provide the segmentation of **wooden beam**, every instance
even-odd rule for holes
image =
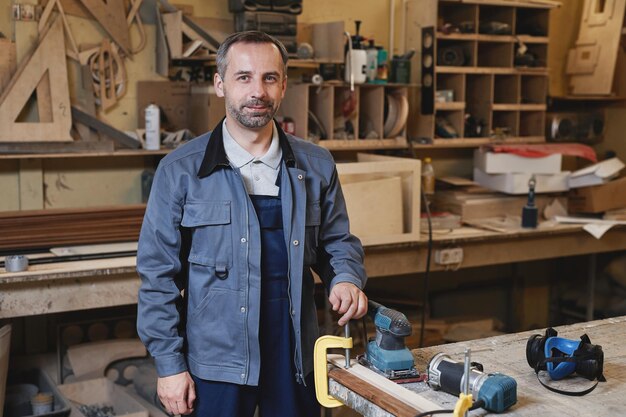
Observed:
[[[140,142],[132,137],[117,129],[84,112],[77,108],[72,106],[71,109],[72,118],[108,136],[120,144],[129,148],[136,149],[140,147]]]

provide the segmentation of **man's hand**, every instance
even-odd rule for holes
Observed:
[[[157,393],[160,400],[168,412],[175,415],[179,414],[184,415],[190,414],[193,410],[193,404],[196,397],[194,384],[193,380],[188,372],[185,372],[170,376],[158,378],[157,385]]]
[[[367,307],[368,301],[366,296],[358,287],[351,283],[343,282],[335,285],[331,291],[329,298],[333,310],[343,315],[338,322],[339,326],[343,326],[351,319],[357,319],[363,317],[367,312]]]

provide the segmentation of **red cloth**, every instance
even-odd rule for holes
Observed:
[[[498,144],[486,145],[487,149],[495,153],[510,153],[524,157],[535,158],[544,157],[553,154],[559,154],[584,158],[592,162],[597,162],[597,157],[595,151],[589,146],[576,143],[565,143],[561,144]]]

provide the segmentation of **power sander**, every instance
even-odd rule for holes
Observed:
[[[411,334],[412,328],[406,316],[400,312],[386,307],[369,299],[368,306],[368,315],[373,319],[376,329],[376,339],[367,343],[365,354],[358,357],[359,363],[383,375],[391,380],[409,382],[418,378],[419,374],[415,367],[413,355],[404,343],[404,339]]]

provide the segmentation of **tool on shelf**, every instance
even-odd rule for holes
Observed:
[[[529,190],[528,195],[528,199],[526,204],[522,210],[522,228],[536,228],[538,221],[538,209],[535,203],[535,192],[536,180],[535,175],[532,175],[528,183]]]
[[[499,373],[484,373],[482,365],[477,363],[467,364],[455,361],[448,355],[442,353],[438,353],[431,360],[428,367],[428,384],[435,390],[439,389],[456,396],[464,392],[463,386],[467,384],[467,393],[460,397],[463,402],[463,409],[457,404],[464,412],[468,397],[475,401],[471,408],[481,407],[489,411],[498,413],[506,410],[517,402],[517,383],[512,377]],[[469,362],[469,352],[466,352],[467,360]],[[460,415],[456,413],[455,407],[455,416]]]
[[[391,380],[399,383],[408,382],[413,382],[420,376],[414,365],[414,359],[412,354],[405,344],[404,339],[411,334],[412,328],[406,316],[402,313],[370,300],[368,304],[368,314],[374,321],[376,328],[376,339],[367,343],[365,354],[356,358],[360,363]]]

